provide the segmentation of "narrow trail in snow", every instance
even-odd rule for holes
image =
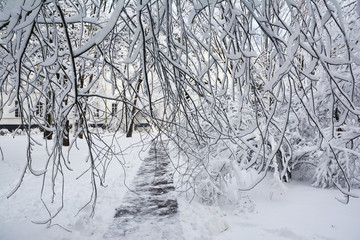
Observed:
[[[163,239],[183,239],[181,227],[177,216],[178,206],[174,190],[172,169],[171,168],[171,163],[166,153],[166,142],[158,140],[153,142],[149,151],[149,156],[143,162],[133,182],[133,191],[129,191],[125,196],[123,204],[116,209],[114,220],[104,238],[111,239],[140,239],[145,240],[150,239],[154,239],[158,240]]]

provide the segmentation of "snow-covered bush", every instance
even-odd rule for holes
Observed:
[[[10,131],[7,129],[0,129],[0,136],[5,136],[10,134]]]
[[[239,103],[228,98],[222,102],[222,109],[211,109],[211,106],[205,103],[203,105],[203,112],[199,113],[204,116],[200,121],[196,123],[196,132],[188,131],[186,125],[188,122],[184,120],[175,135],[170,136],[174,143],[174,150],[179,151],[179,155],[173,157],[173,161],[177,167],[177,179],[178,189],[187,191],[190,197],[194,197],[199,201],[206,204],[231,205],[241,205],[243,196],[248,199],[248,195],[240,193],[251,188],[254,183],[258,182],[260,174],[265,171],[262,168],[263,163],[259,156],[255,156],[256,146],[261,145],[261,140],[254,134],[250,136],[241,136],[243,130],[253,125],[253,113],[248,109],[242,112],[235,106]],[[251,209],[252,207],[247,206],[245,207]],[[253,146],[253,150],[248,146]],[[179,161],[175,160],[178,156]],[[248,200],[248,204],[252,201]]]

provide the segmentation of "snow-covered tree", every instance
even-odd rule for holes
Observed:
[[[212,203],[219,200],[238,201],[231,193],[234,188],[240,191],[252,189],[270,172],[279,180],[289,181],[292,170],[302,174],[302,169],[314,165],[314,185],[323,187],[336,186],[341,190],[348,201],[352,186],[358,186],[360,174],[359,153],[360,136],[359,79],[359,45],[360,8],[357,1],[310,1],[298,0],[232,1],[129,0],[111,1],[53,1],[26,0],[6,2],[0,21],[1,53],[0,79],[1,97],[0,114],[4,105],[17,101],[24,127],[36,123],[44,130],[47,138],[52,134],[55,142],[52,157],[48,159],[54,165],[67,167],[62,144],[70,138],[69,127],[71,118],[75,127],[74,138],[68,144],[72,147],[78,137],[84,137],[88,144],[94,204],[96,200],[97,179],[103,180],[100,168],[102,157],[94,143],[93,138],[101,139],[99,132],[88,127],[93,123],[104,123],[115,131],[124,131],[131,137],[136,114],[140,112],[162,135],[166,135],[173,143],[180,159],[177,170],[186,189],[193,189],[203,201]],[[32,170],[31,153],[27,168],[35,175],[46,175],[47,171]],[[250,181],[242,181],[248,173],[252,176]],[[28,129],[30,154],[32,140]],[[105,110],[98,103],[105,103]],[[42,106],[43,111],[36,112]]]

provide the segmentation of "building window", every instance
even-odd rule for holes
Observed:
[[[36,112],[37,115],[42,115],[43,111],[43,103],[42,102],[38,102]]]
[[[117,111],[117,104],[116,103],[112,103],[112,108],[111,115],[114,116],[115,116],[115,115]]]
[[[37,86],[41,86],[44,85],[45,78],[41,76],[39,76],[36,80],[36,82]]]
[[[94,117],[95,116],[97,118],[101,117],[100,116],[100,110],[99,109],[95,109]]]
[[[20,117],[19,105],[18,101],[15,101],[15,117]]]

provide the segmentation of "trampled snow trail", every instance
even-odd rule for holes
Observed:
[[[178,206],[174,191],[173,178],[171,171],[170,161],[165,151],[165,143],[161,141],[154,141],[149,151],[149,155],[142,164],[134,180],[133,185],[134,191],[129,191],[124,199],[124,203],[116,209],[114,220],[108,231],[103,237],[107,239],[154,239],[158,240],[163,239],[183,239],[181,227],[177,216]]]

